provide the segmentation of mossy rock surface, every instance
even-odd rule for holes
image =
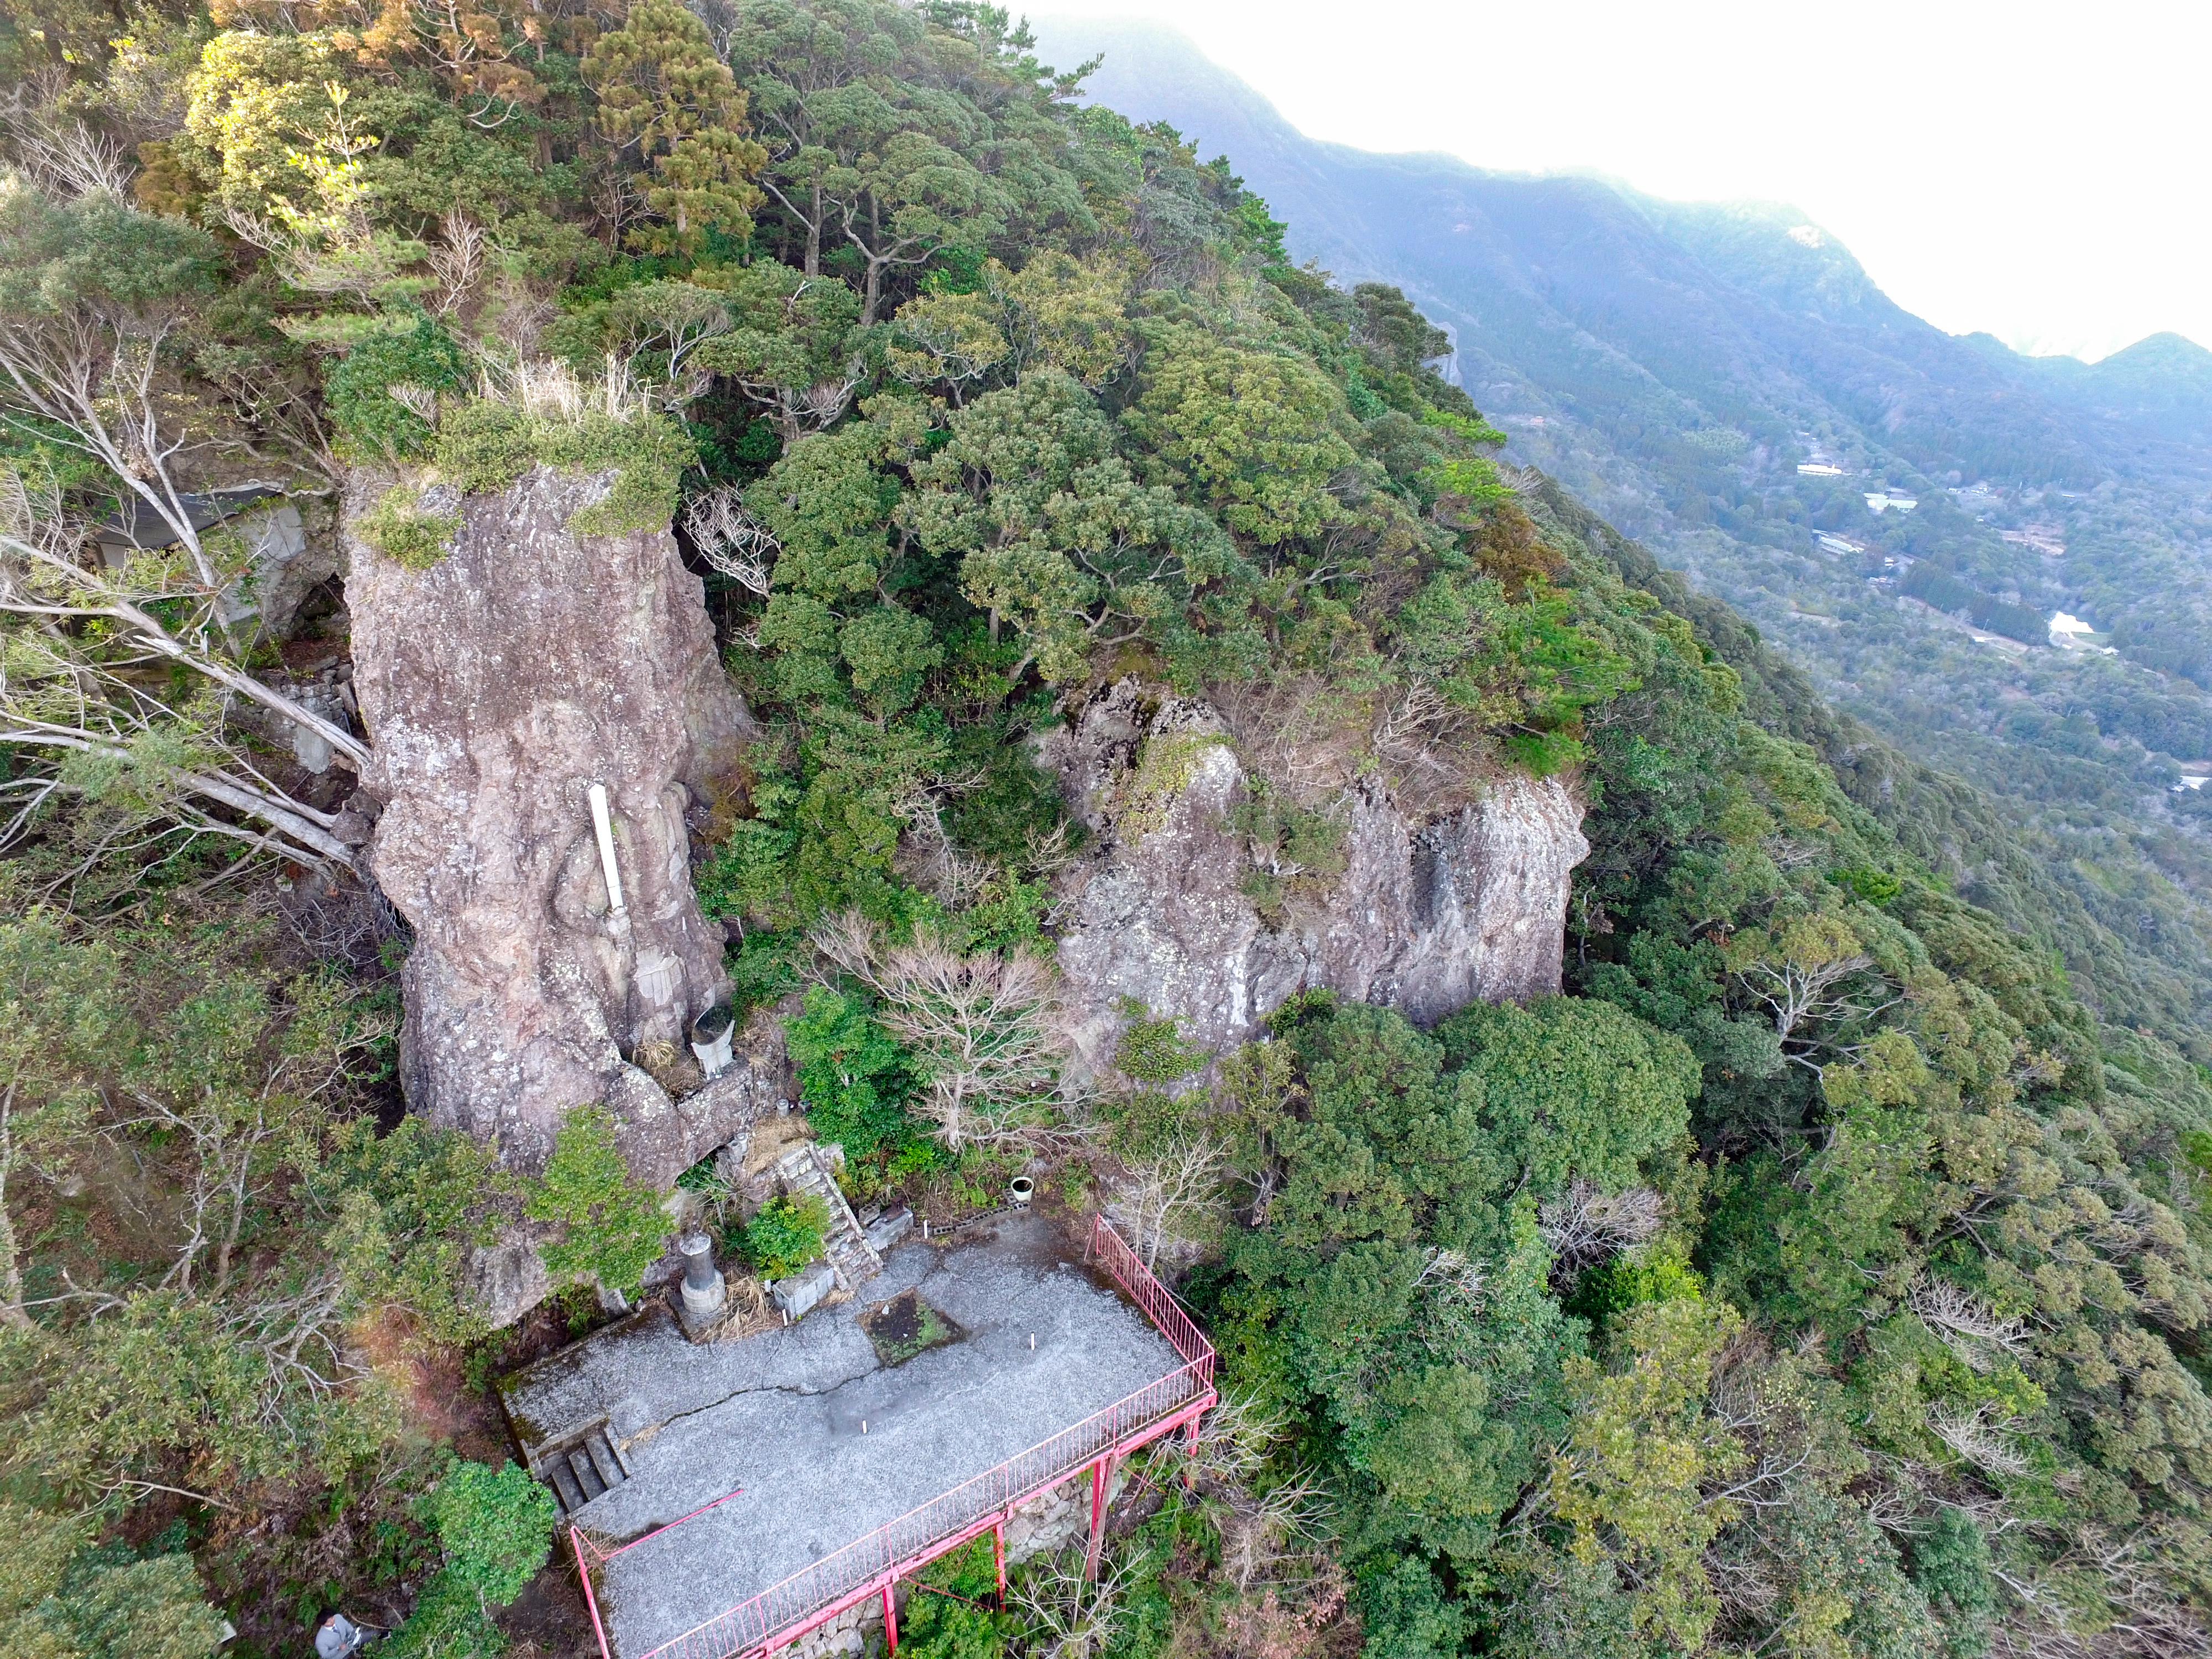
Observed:
[[[440,475],[467,494],[495,493],[509,487],[539,463],[572,472],[614,472],[613,482],[605,498],[575,511],[568,526],[579,535],[612,535],[666,527],[676,511],[682,471],[696,460],[696,447],[679,424],[662,416],[641,413],[628,420],[587,410],[573,420],[534,417],[518,407],[494,400],[477,400],[458,409],[442,421],[434,454]]]
[[[957,1340],[963,1333],[951,1319],[922,1300],[916,1291],[909,1290],[869,1310],[860,1321],[885,1367],[896,1366],[930,1349]]]

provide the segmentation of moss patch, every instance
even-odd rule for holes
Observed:
[[[459,514],[424,513],[419,495],[410,487],[399,484],[386,491],[358,525],[362,540],[379,552],[410,569],[425,570],[437,565],[449,551],[460,525]]]
[[[1227,746],[1219,736],[1209,733],[1155,735],[1146,740],[1126,790],[1116,827],[1132,848],[1139,845],[1146,836],[1164,827],[1176,799],[1187,789],[1201,757],[1210,749]]]
[[[441,475],[467,493],[487,493],[507,489],[538,463],[575,472],[615,471],[609,495],[573,514],[568,527],[579,535],[613,535],[666,527],[678,504],[682,472],[696,459],[696,445],[677,422],[655,414],[623,421],[600,411],[587,411],[574,421],[533,418],[513,404],[481,399],[453,411],[441,422],[434,456]]]
[[[929,1349],[955,1340],[963,1334],[954,1322],[921,1299],[917,1292],[910,1290],[869,1311],[860,1322],[885,1366],[896,1366]]]

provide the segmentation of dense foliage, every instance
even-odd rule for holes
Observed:
[[[516,1600],[548,1560],[558,1510],[551,1492],[522,1468],[509,1462],[495,1470],[481,1463],[458,1461],[418,1507],[436,1540],[441,1562],[424,1585],[405,1624],[395,1633],[393,1652],[429,1659],[451,1653],[495,1653],[505,1644],[491,1615]]]
[[[1261,189],[1297,192],[1294,247],[1360,246],[1364,268],[1420,293],[1457,342],[1457,371],[1512,438],[1509,459],[1538,467],[1777,641],[1847,721],[1850,755],[1881,754],[1874,771],[1940,769],[1868,805],[1960,891],[2063,958],[2077,993],[2113,1025],[2148,1026],[2202,1062],[2212,981],[2211,800],[2180,786],[2179,763],[2212,759],[2203,494],[2209,355],[2173,336],[2155,337],[2098,364],[2017,356],[1987,337],[1951,337],[1894,304],[1834,237],[1787,205],[1668,204],[1605,180],[1488,173],[1447,157],[1387,158],[1309,141],[1279,122],[1258,125],[1231,79],[1188,58],[1144,26],[1063,20],[1046,27],[1057,51],[1113,43],[1093,88],[1208,132],[1252,133],[1244,170]],[[2062,609],[2101,630],[2085,651],[2054,647],[2046,624]],[[1917,501],[1913,511],[1873,511],[1867,495],[1887,489]],[[1900,769],[1887,755],[1899,747],[1922,765]]]
[[[526,1228],[579,1321],[640,1287],[669,1227],[601,1107],[578,1102],[538,1178],[392,1108],[398,931],[337,831],[336,785],[270,736],[299,726],[357,766],[370,740],[304,708],[246,607],[248,550],[177,494],[261,474],[355,493],[369,557],[442,558],[458,501],[546,464],[607,477],[578,534],[674,524],[762,732],[708,823],[695,874],[747,1006],[800,993],[784,1024],[812,1131],[845,1146],[854,1193],[981,1191],[1042,1149],[1066,1200],[1099,1199],[1213,1326],[1229,1388],[1191,1489],[1153,1492],[1098,1586],[1043,1563],[987,1612],[973,1559],[945,1565],[914,1637],[930,1654],[1156,1655],[2192,1652],[2212,1607],[2212,1404],[2205,1395],[2212,1090],[2176,1046],[2198,1003],[2185,951],[2148,972],[1986,806],[1841,724],[1750,631],[1539,477],[1501,475],[1498,431],[1431,368],[1449,343],[1395,289],[1293,267],[1264,204],[1169,130],[1082,106],[1003,12],[964,0],[759,0],[428,12],[239,0],[112,21],[62,1],[7,13],[0,62],[46,70],[9,119],[13,170],[0,185],[1,713],[0,1399],[15,1422],[0,1499],[30,1552],[0,1577],[0,1620],[38,1652],[210,1651],[216,1595],[261,1651],[343,1594],[413,1585],[403,1646],[483,1652],[544,1556],[550,1499],[518,1468],[453,1460],[451,1403],[506,1353],[466,1292],[469,1247]],[[1031,744],[1097,686],[1126,678],[1227,709],[1227,735],[1154,740],[1134,762],[1123,834],[1146,835],[1212,743],[1240,745],[1253,906],[1278,922],[1346,869],[1340,783],[1371,778],[1416,811],[1457,804],[1505,769],[1564,777],[1589,805],[1564,994],[1413,1027],[1394,1012],[1304,994],[1236,1053],[1196,1048],[1160,1010],[1128,1007],[1110,1073],[1076,1090],[1053,1008],[1055,884],[1083,837]],[[779,1200],[731,1229],[758,1269],[790,1272],[822,1248],[819,1207]],[[168,521],[168,546],[103,556],[96,526],[124,507]],[[2078,1000],[2051,954],[2061,941],[2108,1019]]]

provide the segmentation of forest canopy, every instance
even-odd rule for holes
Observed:
[[[969,0],[635,0],[441,10],[343,0],[106,9],[11,0],[0,23],[8,162],[0,179],[0,1504],[35,1559],[0,1571],[0,1644],[49,1654],[211,1653],[226,1618],[272,1654],[340,1596],[415,1586],[403,1644],[483,1653],[544,1557],[549,1500],[455,1411],[518,1352],[466,1293],[469,1253],[527,1224],[558,1290],[541,1334],[638,1291],[661,1245],[660,1201],[625,1168],[605,1113],[580,1102],[540,1176],[404,1111],[394,1079],[404,932],[367,876],[351,787],[374,738],[290,670],[345,643],[342,583],[275,630],[255,611],[252,555],[215,491],[279,492],[327,532],[338,495],[366,499],[360,556],[433,568],[453,545],[454,505],[548,465],[606,477],[577,535],[672,529],[760,732],[695,849],[697,896],[728,932],[740,1013],[777,1008],[806,1111],[863,1197],[980,1190],[1032,1152],[1123,1224],[1214,1333],[1227,1395],[1197,1488],[1164,1494],[1119,1558],[1120,1612],[1075,1632],[1040,1587],[1024,1614],[931,1613],[915,1639],[943,1656],[1860,1655],[2201,1652],[2212,1603],[2207,1075],[2156,1036],[2100,1024],[2046,955],[1960,897],[1838,777],[1838,726],[1753,635],[1538,477],[1495,463],[1501,436],[1438,368],[1450,344],[1398,290],[1293,265],[1267,205],[1173,131],[1086,105],[1006,12]],[[1228,1053],[1193,1047],[1163,1011],[1130,1008],[1109,1076],[1066,1089],[1050,1022],[1056,889],[1084,834],[1033,742],[1115,681],[1252,708],[1414,802],[1455,803],[1508,771],[1560,780],[1587,808],[1562,994],[1414,1025],[1393,1011],[1307,993]],[[1252,756],[1234,827],[1271,860],[1244,890],[1270,916],[1342,871],[1342,802]],[[820,1217],[788,1203],[741,1218],[704,1169],[687,1176],[734,1253],[773,1273],[820,1247]]]

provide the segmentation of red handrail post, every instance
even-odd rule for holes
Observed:
[[[895,1659],[897,1648],[897,1631],[893,1586],[894,1581],[886,1581],[883,1588],[884,1615],[887,1644],[887,1659]]]
[[[994,1561],[999,1611],[1005,1612],[1006,1584],[1005,1521],[1003,1516],[994,1523]]]
[[[590,1571],[584,1556],[585,1542],[580,1528],[572,1524],[570,1528],[572,1549],[577,1565],[580,1583],[601,1654],[601,1659],[612,1659],[591,1580]]]
[[[1092,1512],[1084,1575],[1086,1581],[1095,1580],[1102,1552],[1112,1458],[1110,1450],[1093,1465],[1092,1493]]]

